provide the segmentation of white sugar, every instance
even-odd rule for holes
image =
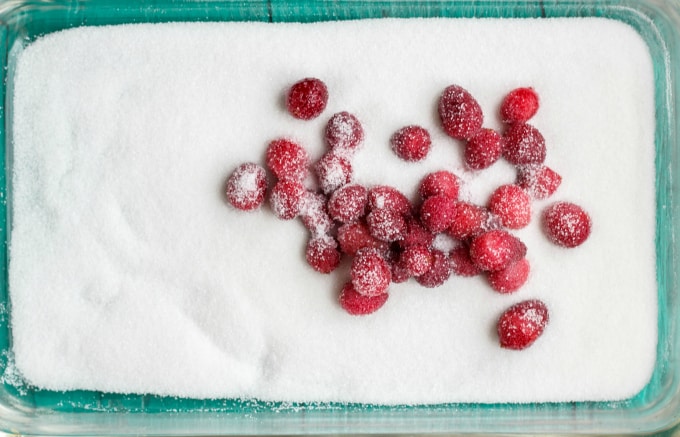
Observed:
[[[646,45],[636,32],[622,23],[600,19],[556,20],[392,20],[307,24],[230,23],[149,25],[74,29],[42,38],[21,52],[16,75],[13,114],[14,165],[10,272],[11,316],[16,369],[32,384],[55,390],[84,389],[197,397],[252,397],[277,400],[323,400],[386,403],[425,403],[459,401],[509,402],[620,399],[635,395],[650,378],[656,357],[657,319],[654,243],[654,110],[652,65]],[[462,146],[442,133],[436,117],[436,98],[450,83],[464,86],[478,99],[485,113],[485,127],[499,128],[498,106],[505,93],[518,86],[533,86],[540,94],[542,106],[532,122],[547,138],[547,163],[564,178],[553,200],[576,201],[592,214],[592,237],[578,249],[563,249],[550,244],[538,228],[538,214],[550,201],[534,202],[532,225],[516,234],[526,243],[532,270],[528,283],[514,295],[495,294],[482,278],[453,278],[438,289],[424,289],[413,281],[391,286],[389,302],[372,317],[350,317],[338,305],[337,296],[348,275],[346,266],[331,275],[316,274],[304,261],[307,232],[299,221],[278,221],[268,206],[250,214],[236,211],[225,203],[222,192],[227,175],[242,162],[262,162],[268,141],[278,137],[296,137],[316,160],[324,153],[323,128],[331,114],[347,109],[363,122],[366,138],[353,161],[357,181],[366,185],[389,184],[414,197],[419,180],[430,170],[448,169],[462,176],[464,198],[483,204],[496,186],[514,181],[515,172],[505,161],[477,174],[461,171]],[[494,329],[498,316],[510,305],[529,298],[541,298],[550,308],[550,321],[541,339],[522,352],[500,349]],[[309,75],[324,79],[331,95],[326,111],[317,120],[302,122],[286,114],[280,101],[287,86]],[[401,162],[390,150],[389,138],[400,126],[420,124],[432,133],[432,152],[418,164]]]

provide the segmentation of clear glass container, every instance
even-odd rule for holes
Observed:
[[[222,1],[161,0],[140,4],[123,0],[83,1],[31,1],[11,0],[0,3],[0,59],[2,63],[0,140],[4,147],[4,172],[0,174],[0,239],[3,245],[0,251],[0,375],[0,430],[12,434],[53,435],[209,435],[242,434],[379,434],[490,433],[618,434],[653,433],[673,429],[680,420],[680,290],[678,282],[679,216],[680,187],[676,181],[680,173],[678,127],[678,95],[680,64],[680,3],[674,0],[492,1],[345,1]],[[560,17],[604,17],[625,22],[638,31],[650,48],[656,80],[656,244],[659,306],[658,323],[659,338],[655,371],[649,384],[635,398],[614,402],[580,402],[537,404],[445,404],[429,406],[382,406],[351,404],[288,404],[229,399],[199,400],[141,395],[118,395],[86,391],[58,392],[35,389],[13,379],[11,322],[8,318],[8,241],[11,228],[11,174],[12,164],[11,129],[12,107],[11,102],[14,61],[22,48],[41,35],[72,27],[151,22],[190,21],[194,22],[219,21],[305,22],[385,17],[474,17],[535,18]]]

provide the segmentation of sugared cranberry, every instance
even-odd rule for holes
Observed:
[[[545,140],[540,131],[533,126],[525,123],[516,123],[509,126],[504,135],[505,145],[502,153],[506,160],[515,165],[540,164],[544,162],[546,155],[546,151]]]
[[[482,270],[487,271],[493,271],[500,270],[506,267],[511,263],[523,258],[526,254],[526,246],[515,236],[505,231],[499,230],[492,230],[484,233],[474,238],[470,244],[470,257],[475,264]]]
[[[423,160],[429,152],[431,144],[431,140],[429,132],[425,128],[415,125],[410,125],[400,129],[391,137],[391,146],[396,155],[404,160],[413,162]]]
[[[275,184],[270,195],[270,203],[275,214],[279,219],[289,220],[297,216],[299,213],[303,197],[306,191],[305,188],[300,181],[293,179],[282,179]]]
[[[367,216],[366,220],[370,234],[376,239],[387,242],[392,242],[403,239],[407,232],[406,222],[403,216],[397,212],[386,208],[372,210]]]
[[[445,230],[451,226],[456,217],[456,213],[455,200],[445,195],[436,195],[427,198],[423,203],[420,210],[420,219],[424,226],[433,233],[438,233]]]
[[[350,161],[346,158],[332,152],[323,155],[321,159],[315,164],[315,170],[320,187],[325,194],[329,194],[336,190],[342,186],[351,182],[353,170]]]
[[[549,315],[547,306],[539,300],[534,299],[520,302],[514,305],[509,308],[501,315],[497,324],[497,330],[501,347],[516,350],[521,350],[526,348],[533,344],[543,332],[549,320]]]
[[[328,207],[329,214],[333,219],[342,223],[350,223],[355,222],[362,218],[365,214],[368,197],[368,191],[363,186],[356,184],[346,185],[333,192],[329,198]]]
[[[450,260],[444,252],[435,249],[431,251],[432,257],[432,264],[430,269],[420,276],[416,277],[416,281],[423,286],[427,288],[433,288],[442,285],[451,276],[452,270]]]
[[[306,249],[306,259],[309,265],[317,271],[321,273],[328,274],[337,268],[340,262],[341,256],[340,252],[337,249],[337,243],[331,236],[322,236],[320,237],[312,238],[308,243]]]
[[[467,167],[472,170],[481,170],[489,167],[497,161],[502,154],[504,146],[504,141],[502,136],[496,131],[491,129],[483,128],[468,140],[465,146],[464,155],[464,160]]]
[[[590,217],[584,209],[574,203],[566,202],[558,202],[544,209],[543,216],[543,225],[546,233],[550,241],[557,245],[569,248],[577,247],[585,242],[590,235],[591,227],[591,222]]]
[[[499,186],[492,194],[489,201],[489,210],[494,214],[499,217],[503,225],[510,229],[519,229],[527,226],[531,219],[531,200],[529,195],[521,188],[518,185],[510,184]]]
[[[454,174],[446,170],[442,170],[425,175],[419,187],[419,195],[424,199],[436,195],[444,195],[454,199],[458,198],[460,183],[458,177]]]
[[[449,257],[453,273],[459,276],[470,277],[478,275],[481,271],[474,263],[471,259],[469,253],[469,247],[462,245],[450,251]]]
[[[369,190],[368,197],[369,208],[372,210],[379,209],[389,209],[403,215],[410,215],[412,208],[411,203],[407,197],[396,189],[390,186],[381,185],[373,187]]]
[[[384,293],[376,296],[366,296],[358,293],[355,289],[351,282],[347,282],[340,293],[339,300],[341,307],[351,315],[368,315],[378,310],[384,305],[388,298],[388,294]]]
[[[271,142],[268,147],[266,154],[266,165],[277,178],[282,179],[286,178],[302,180],[306,177],[308,169],[309,157],[305,149],[293,141],[285,139],[278,139]]]
[[[545,199],[551,196],[557,189],[561,183],[562,177],[552,169],[539,163],[538,165],[527,165],[518,167],[518,175],[517,184],[527,192],[533,199]]]
[[[444,90],[440,98],[438,108],[439,115],[445,132],[450,136],[456,139],[468,139],[477,133],[482,126],[483,120],[483,115],[481,107],[471,94],[463,88],[457,85],[451,85]]]
[[[364,138],[364,130],[359,120],[351,113],[343,111],[335,114],[330,118],[326,126],[325,133],[325,140],[330,149],[336,151],[336,153],[345,154],[351,153],[358,148]]]
[[[530,265],[526,258],[521,259],[512,263],[503,269],[497,271],[489,272],[488,279],[491,286],[497,292],[506,294],[516,291],[524,285],[528,278],[530,270]]]
[[[378,240],[371,235],[367,225],[361,222],[343,225],[338,228],[338,233],[337,237],[342,252],[353,257],[361,248],[372,248],[376,249],[381,253],[386,253],[389,248],[388,243]]]
[[[433,257],[431,251],[425,246],[415,245],[406,248],[401,254],[399,262],[407,272],[409,276],[416,277],[420,276],[431,269],[433,262]]]
[[[369,248],[363,248],[358,251],[352,262],[350,271],[352,284],[357,292],[365,296],[376,296],[386,292],[391,281],[391,270],[389,265],[386,260],[382,257],[378,250]]]
[[[508,93],[501,104],[500,111],[502,122],[509,123],[525,122],[532,118],[538,110],[539,106],[539,99],[537,94],[533,88],[517,88]]]
[[[321,114],[327,105],[328,97],[328,91],[326,85],[320,79],[312,78],[306,78],[291,86],[286,98],[286,107],[288,111],[293,117],[304,120],[309,120],[315,118]]]
[[[256,209],[263,203],[267,187],[266,172],[261,166],[253,163],[244,163],[237,167],[230,176],[227,181],[226,192],[227,198],[232,205],[239,210],[248,211]]]

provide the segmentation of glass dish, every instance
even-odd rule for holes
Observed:
[[[680,170],[678,158],[678,96],[680,28],[680,4],[665,0],[621,1],[332,1],[215,1],[161,0],[142,5],[119,0],[71,2],[39,1],[7,1],[0,4],[0,53],[3,69],[0,138],[4,147],[4,172],[0,174],[1,218],[0,295],[0,430],[13,434],[62,435],[168,435],[396,433],[403,434],[468,433],[650,433],[672,429],[680,420],[680,329],[677,240],[680,188],[672,182]],[[546,404],[452,404],[388,407],[354,404],[290,404],[228,399],[218,400],[197,400],[141,395],[118,395],[86,391],[58,392],[34,389],[21,383],[14,372],[11,355],[11,324],[8,318],[8,243],[11,226],[12,112],[11,99],[14,62],[22,47],[41,35],[71,27],[130,23],[184,21],[224,21],[303,22],[391,17],[501,17],[508,18],[591,17],[618,19],[636,29],[648,44],[653,59],[656,82],[656,241],[659,311],[659,338],[656,367],[650,383],[635,398],[614,402],[577,402]]]

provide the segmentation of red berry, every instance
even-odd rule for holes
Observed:
[[[503,151],[504,145],[503,137],[497,132],[491,129],[483,128],[468,140],[465,147],[464,156],[465,163],[468,168],[474,170],[481,170],[489,167],[499,159]]]
[[[445,253],[435,249],[431,251],[432,257],[432,264],[430,270],[415,278],[417,282],[427,288],[433,288],[442,285],[450,276],[452,272],[451,264],[449,259]]]
[[[266,172],[261,166],[253,163],[244,163],[235,169],[228,179],[226,189],[227,198],[232,205],[239,210],[248,211],[256,209],[263,203],[267,187]]]
[[[578,205],[568,202],[558,202],[546,208],[543,213],[543,222],[544,228],[550,241],[560,246],[571,248],[581,245],[589,237],[591,229],[591,221],[589,215]]]
[[[337,268],[340,262],[341,255],[337,248],[337,243],[331,236],[322,236],[320,237],[312,238],[308,243],[306,249],[306,259],[309,265],[317,271],[321,273],[328,274]]]
[[[460,183],[458,177],[449,171],[442,170],[428,174],[421,182],[419,189],[419,195],[424,199],[436,195],[444,195],[454,199],[458,198]]]
[[[415,245],[406,248],[401,254],[399,259],[399,263],[406,271],[410,276],[417,277],[427,272],[431,269],[433,262],[433,257],[431,251],[425,246]]]
[[[328,122],[325,131],[325,140],[332,151],[347,153],[353,151],[362,143],[364,136],[363,128],[357,117],[347,112],[340,112],[333,115]]]
[[[404,248],[414,245],[421,245],[427,247],[431,246],[435,238],[434,234],[424,228],[416,218],[410,217],[406,219],[406,233],[402,240],[399,240],[399,245]]]
[[[271,142],[268,147],[266,154],[266,165],[278,179],[286,178],[303,180],[306,176],[309,159],[307,152],[299,145],[289,140],[283,139],[279,139]]]
[[[538,129],[526,123],[517,123],[509,126],[504,135],[505,145],[503,151],[503,156],[511,163],[515,165],[540,164],[544,162],[546,155],[545,139]]]
[[[537,93],[531,88],[517,88],[508,93],[501,104],[500,110],[502,121],[506,123],[526,122],[535,115],[539,107],[539,99]]]
[[[351,182],[353,170],[351,164],[346,158],[331,152],[325,154],[317,163],[315,167],[316,174],[321,188],[325,194],[329,194],[336,190],[342,186]]]
[[[471,259],[469,253],[469,247],[461,245],[450,252],[449,256],[452,270],[456,275],[466,277],[472,277],[478,275],[481,271],[474,263]]]
[[[368,248],[363,248],[358,251],[352,262],[350,271],[351,275],[351,281],[356,291],[365,296],[376,296],[385,293],[391,281],[391,270],[389,265],[376,249]]]
[[[289,90],[286,101],[286,106],[289,113],[294,117],[299,119],[308,120],[312,119],[320,115],[326,107],[328,99],[328,91],[326,85],[321,80],[314,78],[306,78],[294,84]]]
[[[535,199],[545,199],[552,195],[557,189],[561,183],[562,177],[553,170],[546,166],[542,165],[527,165],[518,167],[518,177],[517,184],[529,193],[529,195]]]
[[[339,297],[339,301],[342,308],[352,315],[366,315],[374,312],[381,308],[384,305],[388,298],[388,294],[386,293],[371,297],[362,295],[357,292],[351,282],[346,283],[341,292]]]
[[[483,207],[466,202],[458,201],[454,203],[455,211],[454,219],[447,232],[454,238],[463,240],[491,229],[491,215],[489,211]]]
[[[390,263],[392,282],[395,283],[402,283],[407,281],[411,276],[411,275],[407,270],[401,263],[397,262]]]
[[[405,218],[402,215],[390,209],[385,208],[372,210],[367,216],[366,220],[370,234],[376,239],[387,242],[392,242],[403,239],[407,231]]]
[[[456,217],[456,211],[455,200],[445,195],[436,195],[427,198],[423,203],[420,212],[420,219],[424,226],[433,233],[438,233],[443,231],[450,227]]]
[[[506,267],[511,263],[523,258],[526,254],[526,246],[518,238],[507,232],[502,230],[493,230],[484,233],[474,238],[470,244],[470,257],[475,264],[482,270],[487,271],[493,271],[500,270]]]
[[[513,263],[512,263],[503,269],[497,271],[489,272],[488,279],[490,284],[493,289],[500,293],[511,293],[518,290],[527,280],[530,272],[530,264],[526,258],[523,258]]]
[[[342,252],[353,257],[361,248],[375,248],[381,253],[385,253],[389,248],[388,243],[378,240],[371,235],[367,226],[361,222],[343,225],[338,228],[338,240]]]
[[[270,198],[270,203],[275,214],[279,219],[289,220],[297,216],[299,213],[303,197],[306,191],[304,187],[300,181],[293,179],[282,179],[275,184],[272,190]]]
[[[333,219],[342,223],[350,223],[355,222],[362,218],[365,214],[368,196],[368,191],[361,185],[354,184],[352,185],[346,185],[333,192],[329,199],[328,206],[329,214]]]
[[[528,194],[521,188],[517,185],[511,184],[499,186],[492,194],[489,201],[489,210],[498,216],[505,227],[512,229],[519,229],[525,227],[529,224],[531,217],[531,200]]]
[[[425,129],[419,126],[411,125],[400,129],[392,136],[391,141],[392,150],[403,160],[414,162],[419,161],[425,158],[429,152],[431,144],[431,140],[429,132]]]
[[[406,196],[393,187],[387,186],[375,186],[369,190],[368,197],[369,206],[371,210],[380,209],[389,209],[403,215],[409,215],[412,211],[412,207],[410,202]]]
[[[455,85],[451,85],[445,89],[441,96],[439,101],[438,110],[443,127],[446,133],[450,136],[456,139],[469,139],[482,127],[483,119],[483,115],[481,107],[471,94],[462,87]]]
[[[333,221],[330,217],[326,209],[327,199],[323,194],[307,191],[304,195],[301,202],[299,212],[305,228],[309,230],[313,236],[320,236],[329,234],[333,226]]]
[[[497,324],[497,330],[501,347],[509,349],[520,350],[527,348],[536,341],[538,337],[542,334],[549,320],[549,315],[548,310],[545,304],[539,300],[527,300],[516,304],[507,309],[500,317]]]

